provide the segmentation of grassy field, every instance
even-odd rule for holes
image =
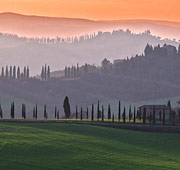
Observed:
[[[137,169],[158,169],[156,170],[165,169],[180,169],[180,135],[176,134],[169,134],[149,133],[123,130],[85,125],[70,124],[36,123],[0,123],[0,169],[4,170],[8,169],[9,170],[44,170],[48,169],[50,170],[71,169],[76,170],[85,169],[93,170],[128,169],[132,170]]]

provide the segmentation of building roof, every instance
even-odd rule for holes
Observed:
[[[170,109],[167,105],[145,105],[138,107],[140,108],[144,108],[145,107],[150,109],[154,109],[152,108],[155,106],[155,109]]]

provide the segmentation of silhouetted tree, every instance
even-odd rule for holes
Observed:
[[[37,104],[35,107],[35,115],[36,121],[38,117],[37,108]]]
[[[172,122],[172,114],[171,101],[169,100],[167,104],[167,105],[170,109],[169,116],[169,123],[171,126]]]
[[[15,117],[15,110],[14,101],[11,105],[11,119],[14,119]]]
[[[119,101],[118,116],[118,119],[120,123],[121,117],[121,102]]]
[[[44,105],[44,119],[48,120],[47,119],[47,112],[46,105]]]
[[[133,119],[134,117],[133,122],[134,123],[136,123],[136,107],[134,107],[134,114]]]
[[[91,117],[91,121],[94,121],[94,105],[92,105],[92,110]]]
[[[153,107],[153,124],[155,125],[156,118],[155,114],[156,112],[155,108],[155,104]]]
[[[126,123],[126,110],[124,106],[123,117],[123,123]]]
[[[3,78],[5,76],[4,73],[4,67],[2,67],[1,77]]]
[[[163,109],[163,125],[165,125],[165,109]]]
[[[131,121],[132,117],[131,106],[129,108],[129,123]]]
[[[13,73],[12,67],[11,65],[10,68],[10,79],[12,79],[13,75],[13,74],[12,71]]]
[[[14,66],[13,69],[13,79],[16,79],[16,66]]]
[[[0,118],[3,119],[3,113],[2,108],[0,103]]]
[[[97,113],[97,118],[99,122],[100,114],[100,104],[98,100]]]
[[[24,70],[24,74],[23,72],[24,78],[25,80],[27,77],[27,69],[25,65]]]
[[[65,116],[66,118],[70,118],[71,113],[69,101],[68,97],[66,96],[64,100],[64,104],[63,105]]]
[[[145,126],[146,122],[146,108],[144,108],[143,111],[143,123]]]
[[[48,66],[47,73],[47,79],[50,80],[50,66]]]
[[[83,111],[81,106],[81,122],[83,119]]]
[[[44,79],[47,80],[47,65],[45,65],[44,74]]]
[[[44,66],[42,66],[41,76],[41,80],[44,80],[45,79],[44,74],[45,74],[44,70]]]
[[[112,119],[111,118],[111,108],[109,103],[108,110],[108,120]]]
[[[89,111],[87,106],[87,108],[86,117],[88,121],[89,115]]]
[[[78,119],[78,109],[76,105],[76,119]]]
[[[6,66],[6,70],[5,75],[7,79],[9,77],[8,66]]]
[[[57,117],[57,107],[55,105],[55,120]]]
[[[102,122],[104,122],[104,106],[102,106]]]
[[[30,75],[29,66],[27,66],[27,77],[25,78],[29,79]]]
[[[21,75],[20,71],[20,67],[18,67],[17,72],[17,79],[20,80],[20,73]]]
[[[25,119],[26,119],[26,108],[25,104],[22,104],[22,118]]]

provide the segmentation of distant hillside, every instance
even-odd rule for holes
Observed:
[[[0,67],[7,65],[13,65],[20,66],[29,65],[31,73],[32,75],[40,74],[41,68],[42,65],[47,64],[51,66],[51,70],[53,71],[62,69],[66,66],[71,66],[77,63],[81,65],[87,63],[92,64],[99,65],[104,58],[108,58],[112,61],[116,59],[123,59],[129,56],[134,56],[137,54],[142,54],[147,43],[154,45],[158,44],[162,45],[166,43],[178,47],[178,42],[165,39],[161,39],[160,37],[154,36],[148,31],[138,34],[134,34],[129,30],[125,31],[119,30],[118,31],[108,32],[100,32],[95,35],[88,35],[83,36],[78,40],[74,39],[73,43],[68,43],[58,39],[34,39],[20,38],[14,35],[0,34]],[[55,42],[58,40],[58,43]]]
[[[165,38],[172,38],[180,39],[180,23],[164,21],[142,20],[129,20],[107,21],[96,21],[84,19],[68,18],[55,18],[51,17],[33,16],[27,16],[18,14],[10,13],[0,13],[0,32],[10,33],[17,34],[21,36],[44,37],[51,37],[62,36],[66,37],[71,36],[79,36],[85,34],[89,34],[94,32],[103,31],[111,31],[115,29],[130,29],[134,32],[142,32],[146,30],[151,30],[152,33]]]

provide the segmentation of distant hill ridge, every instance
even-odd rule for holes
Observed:
[[[111,31],[114,29],[125,29],[129,28],[134,32],[142,32],[148,29],[154,34],[158,35],[162,37],[172,38],[180,39],[180,23],[176,22],[156,20],[145,20],[141,19],[129,20],[102,21],[95,21],[87,19],[78,18],[52,17],[45,16],[25,15],[13,13],[0,13],[0,32],[3,32],[17,34],[21,36],[36,36],[41,37],[45,36],[50,37],[63,36],[67,37],[68,36],[78,36],[83,34],[87,34],[99,31]]]

